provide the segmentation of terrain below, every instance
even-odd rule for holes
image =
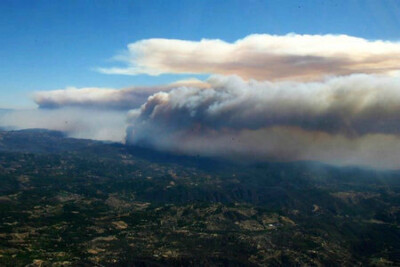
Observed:
[[[359,265],[382,266],[400,266],[400,171],[376,171],[357,168],[339,168],[311,162],[247,164],[224,162],[220,160],[167,154],[143,148],[85,140],[65,138],[61,133],[43,130],[26,130],[22,131],[0,131],[0,266],[160,266],[171,265],[180,266],[197,265],[220,266],[355,266]]]

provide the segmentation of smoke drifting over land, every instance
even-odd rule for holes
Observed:
[[[40,108],[32,111],[18,111],[8,112],[0,117],[0,126],[7,126],[14,129],[31,128],[44,128],[63,131],[74,137],[119,141],[181,153],[196,155],[217,156],[249,161],[276,160],[280,161],[315,160],[338,165],[363,165],[378,168],[399,168],[400,160],[400,42],[374,41],[343,35],[306,35],[290,34],[282,36],[257,34],[229,43],[219,40],[190,41],[167,39],[148,39],[129,44],[127,52],[115,58],[128,64],[123,68],[101,68],[102,73],[135,75],[142,74],[154,75],[173,73],[215,74],[205,82],[193,79],[165,85],[119,89],[107,88],[70,88],[59,90],[37,92],[33,98]]]
[[[151,96],[141,108],[130,112],[130,123],[127,142],[135,144],[142,143],[163,149],[193,154],[219,155],[259,160],[319,160],[335,164],[352,164],[367,165],[380,168],[396,168],[400,163],[398,159],[400,114],[400,78],[368,75],[353,75],[344,77],[331,78],[321,82],[302,83],[298,82],[283,82],[277,83],[252,81],[246,82],[237,77],[225,77],[215,76],[209,80],[211,88],[207,89],[189,88],[178,88],[168,92],[161,92]]]

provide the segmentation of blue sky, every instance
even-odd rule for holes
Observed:
[[[227,1],[148,1],[14,1],[2,0],[0,4],[0,38],[1,42],[0,57],[0,107],[20,108],[34,106],[29,97],[33,91],[61,89],[68,86],[85,87],[108,87],[119,88],[134,85],[160,84],[188,77],[183,75],[162,75],[157,77],[144,75],[131,76],[107,75],[93,71],[94,68],[116,65],[109,59],[124,48],[129,43],[148,38],[173,38],[191,40],[198,40],[202,38],[217,38],[227,41],[234,41],[252,33],[286,34],[291,32],[313,34],[340,33],[371,39],[400,40],[400,1],[322,1],[318,0],[312,1]]]

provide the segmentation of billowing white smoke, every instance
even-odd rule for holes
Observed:
[[[400,168],[400,42],[371,40],[344,35],[307,35],[291,34],[280,36],[264,34],[254,34],[231,43],[220,40],[207,40],[195,41],[164,39],[146,39],[128,45],[128,51],[115,58],[127,64],[124,68],[99,68],[102,73],[135,75],[140,74],[158,75],[163,73],[232,74],[240,76],[213,76],[207,83],[188,81],[178,84],[150,87],[137,87],[118,90],[103,88],[74,88],[36,93],[35,101],[41,109],[31,114],[8,114],[1,119],[0,125],[14,123],[16,128],[41,127],[66,131],[72,136],[99,139],[122,140],[124,111],[132,109],[128,119],[127,142],[183,153],[219,156],[250,160],[316,160],[339,165],[366,165],[378,168]],[[69,125],[62,125],[63,120],[69,121]],[[74,111],[78,107],[82,111]]]
[[[162,92],[152,95],[141,108],[130,112],[129,126],[127,134],[127,143],[144,144],[162,149],[192,154],[213,155],[256,160],[317,160],[339,165],[366,165],[378,168],[400,168],[400,78],[369,75],[351,75],[351,76],[331,78],[324,81],[307,83],[287,82],[276,83],[251,81],[246,82],[237,77],[225,77],[215,76],[209,80],[211,88],[203,89],[183,87],[167,92]]]
[[[165,73],[197,73],[230,75],[235,74],[247,79],[270,80],[317,80],[329,75],[347,75],[355,73],[383,73],[387,74],[399,71],[400,53],[400,42],[394,42],[377,40],[373,41],[346,35],[304,35],[296,34],[280,35],[254,34],[230,43],[220,40],[208,40],[194,41],[170,39],[144,39],[128,45],[128,50],[123,54],[117,56],[114,58],[125,63],[127,67],[100,68],[99,71],[109,74],[118,74],[133,75],[142,74],[157,75]]]

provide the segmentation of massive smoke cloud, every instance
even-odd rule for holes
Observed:
[[[372,41],[344,35],[303,35],[291,34],[283,36],[260,34],[248,36],[233,43],[216,40],[189,41],[165,39],[151,39],[139,41],[129,45],[126,53],[117,57],[128,65],[124,68],[102,68],[101,72],[112,74],[142,74],[157,75],[165,73],[199,73],[222,74],[211,76],[208,81],[190,80],[167,85],[119,89],[105,88],[70,88],[59,90],[38,92],[33,96],[40,109],[32,111],[13,111],[0,116],[0,125],[17,129],[28,128],[44,128],[62,131],[73,137],[118,141],[192,155],[220,156],[237,160],[254,161],[276,160],[281,161],[314,160],[339,165],[363,165],[376,168],[399,168],[400,160],[400,42]]]
[[[354,73],[394,73],[400,70],[399,66],[400,58],[400,42],[372,41],[345,35],[308,35],[290,34],[282,36],[263,34],[256,34],[248,36],[233,43],[229,43],[219,40],[210,40],[192,41],[169,39],[148,39],[129,44],[126,52],[115,57],[116,60],[124,62],[128,66],[121,68],[99,68],[100,72],[111,74],[120,74],[133,75],[142,74],[157,75],[165,73],[198,73],[230,75],[235,74],[245,78],[252,78],[260,80],[281,80],[285,79],[298,80],[316,80],[328,75],[348,75]]]
[[[159,92],[150,97],[141,108],[130,112],[130,124],[127,135],[128,143],[149,145],[162,149],[192,154],[201,154],[260,160],[317,160],[340,165],[356,164],[382,168],[397,168],[400,164],[399,152],[400,144],[400,78],[371,75],[352,75],[332,78],[319,82],[281,82],[273,83],[269,82],[245,81],[238,77],[227,77],[215,76],[209,80],[210,88],[206,89],[190,88],[179,88],[166,92]]]

